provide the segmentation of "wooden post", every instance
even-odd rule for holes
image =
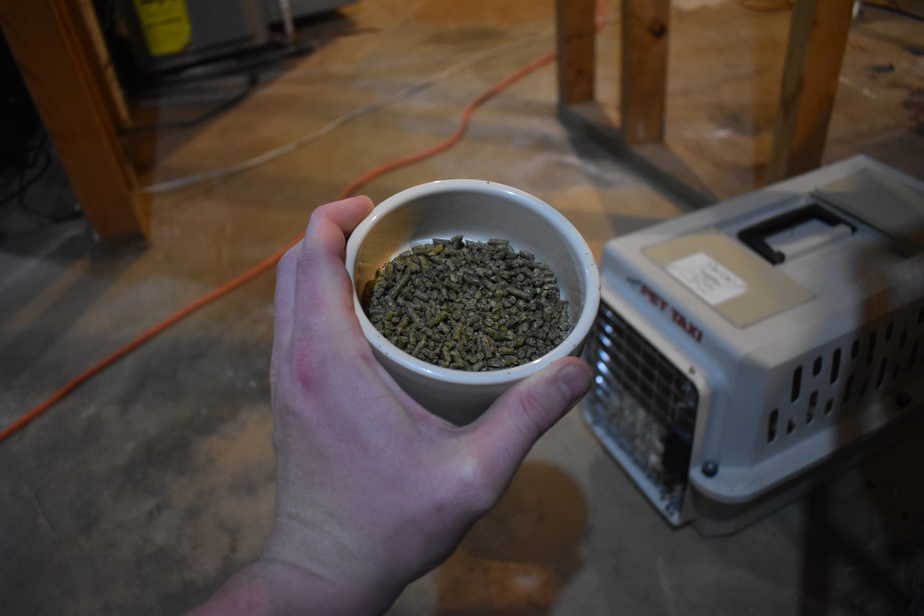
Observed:
[[[622,61],[621,84],[621,127],[628,144],[639,144],[663,141],[664,132],[668,55],[670,0],[622,0]]]
[[[764,180],[768,183],[815,169],[821,162],[851,20],[853,2],[849,0],[797,0],[793,9],[778,112],[774,134],[774,143]]]
[[[559,103],[566,105],[594,99],[595,61],[595,0],[556,0]]]
[[[139,194],[135,173],[117,135],[117,127],[120,123],[116,102],[105,92],[105,67],[99,66],[99,55],[94,48],[93,36],[86,26],[86,13],[78,0],[0,0],[0,26],[13,53],[48,132],[67,172],[73,189],[87,218],[100,237],[105,240],[146,234],[148,226],[147,201]]]
[[[99,82],[99,87],[112,116],[116,119],[118,129],[123,130],[130,129],[133,125],[132,119],[103,33],[100,28],[92,0],[77,0],[77,6],[80,12],[75,14],[75,26],[86,33],[84,43],[90,45],[90,49],[94,55],[91,59],[93,65],[100,70],[93,70],[93,75]]]

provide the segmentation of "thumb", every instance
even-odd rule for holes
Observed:
[[[591,382],[591,371],[586,363],[574,356],[556,362],[537,374],[521,382],[504,393],[473,426],[467,449],[480,461],[484,475],[498,491],[506,485],[523,459],[538,439],[562,417],[588,390]]]

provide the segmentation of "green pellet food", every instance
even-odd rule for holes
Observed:
[[[461,235],[448,239],[434,239],[400,254],[379,270],[364,294],[364,304],[371,322],[392,343],[417,358],[443,367],[469,371],[497,370],[524,364],[540,357],[562,342],[571,329],[568,305],[562,298],[556,278],[552,271],[528,252],[512,250],[507,240],[493,239],[483,242],[464,240]]]

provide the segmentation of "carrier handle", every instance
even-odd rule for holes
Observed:
[[[856,232],[856,227],[846,220],[815,203],[806,206],[788,211],[740,230],[737,234],[738,239],[774,266],[785,262],[786,257],[783,252],[775,249],[766,241],[768,237],[813,220],[818,220],[831,226],[846,225],[851,229],[851,233]]]

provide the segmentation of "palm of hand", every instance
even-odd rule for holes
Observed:
[[[277,495],[275,527],[264,557],[323,584],[367,589],[361,605],[383,610],[409,582],[448,556],[472,523],[495,503],[530,447],[589,386],[589,370],[575,358],[565,359],[507,392],[474,424],[459,428],[437,418],[407,396],[376,361],[354,315],[351,284],[342,263],[346,234],[368,213],[371,203],[363,197],[319,207],[313,216],[305,237],[280,262],[277,279],[275,333],[271,375],[277,458]]]

